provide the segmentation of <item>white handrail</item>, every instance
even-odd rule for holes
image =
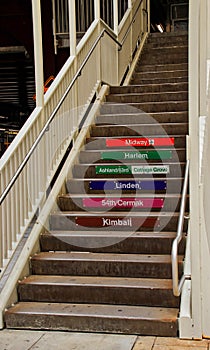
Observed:
[[[189,160],[187,160],[185,172],[184,182],[183,184],[182,195],[178,225],[176,238],[174,240],[172,246],[171,261],[172,259],[172,275],[173,293],[175,296],[179,296],[185,279],[189,278],[190,276],[183,275],[179,283],[179,273],[178,252],[178,247],[183,237],[183,229],[185,217],[185,211],[187,196],[188,183],[189,173],[189,164],[190,164]]]

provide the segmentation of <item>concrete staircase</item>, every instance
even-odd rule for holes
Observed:
[[[119,87],[111,87],[106,102],[102,107],[84,147],[79,154],[79,162],[74,166],[72,178],[66,181],[66,192],[58,197],[59,211],[51,214],[50,221],[50,232],[43,233],[40,238],[41,252],[31,258],[31,275],[20,282],[18,288],[19,302],[5,313],[5,320],[7,328],[21,328],[120,333],[165,336],[177,336],[178,330],[179,298],[173,297],[171,274],[171,246],[176,233],[180,204],[180,196],[186,159],[186,137],[188,127],[187,34],[171,33],[151,34],[141,57],[130,85]],[[183,239],[179,253],[179,269],[182,274],[185,244]]]

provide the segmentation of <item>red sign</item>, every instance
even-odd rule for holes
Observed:
[[[173,146],[174,144],[174,138],[167,137],[165,138],[158,138],[154,137],[146,138],[138,137],[140,138],[136,138],[130,137],[132,138],[122,138],[106,139],[106,146],[109,147],[147,147],[154,146],[152,147],[161,146]]]
[[[162,208],[164,203],[164,199],[162,198],[141,198],[143,197],[133,198],[97,198],[91,197],[93,198],[83,198],[83,207],[102,208],[154,208]]]
[[[149,218],[141,217],[126,217],[128,216],[122,217],[98,217],[86,216],[82,216],[80,217],[76,217],[75,220],[76,225],[80,225],[84,227],[114,227],[123,229],[123,228],[127,229],[130,228],[130,229],[134,228],[134,229],[142,227],[147,228],[145,227],[152,228],[155,226],[156,222],[159,222],[159,219],[155,217],[147,217]]]

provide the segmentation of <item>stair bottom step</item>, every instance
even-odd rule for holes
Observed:
[[[21,302],[5,312],[5,319],[7,328],[30,329],[64,330],[71,331],[100,332],[134,334],[161,336],[177,336],[177,326],[178,309],[174,308],[143,307],[115,305],[83,304],[42,303],[39,303]]]

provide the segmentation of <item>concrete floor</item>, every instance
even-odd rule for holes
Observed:
[[[210,340],[195,341],[187,340],[182,340],[175,338],[151,337],[145,337],[129,335],[116,335],[106,334],[84,333],[57,332],[14,330],[2,330],[0,333],[0,350],[77,350],[197,350],[210,350]]]

